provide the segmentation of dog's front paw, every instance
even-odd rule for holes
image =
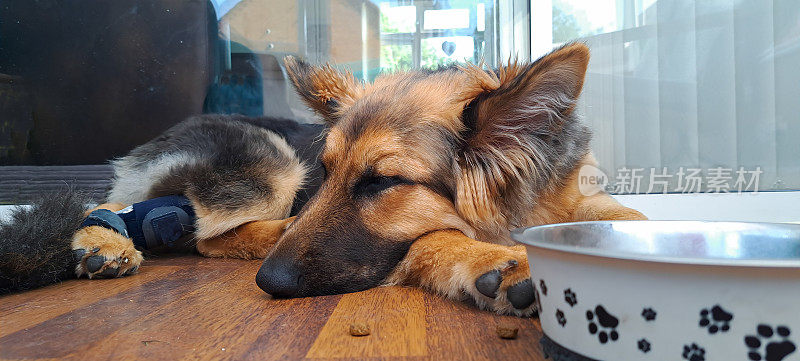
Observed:
[[[97,226],[91,226],[78,230],[72,238],[72,248],[76,263],[76,275],[80,277],[85,275],[89,278],[107,278],[120,277],[136,273],[143,259],[141,252],[136,250],[131,239],[127,238],[112,230]]]
[[[519,260],[509,259],[493,264],[490,270],[483,272],[479,271],[474,283],[474,289],[468,292],[475,300],[478,305],[495,311],[499,313],[521,316],[531,316],[536,312],[535,305],[535,293],[533,284],[529,274],[527,259],[523,258]]]

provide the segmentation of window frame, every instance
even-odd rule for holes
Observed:
[[[381,3],[388,3],[392,6],[410,5],[415,7],[416,12],[414,32],[398,33],[380,33],[381,45],[388,45],[411,46],[412,52],[412,68],[420,68],[422,61],[422,41],[426,39],[448,36],[467,36],[472,37],[476,40],[483,41],[484,45],[482,50],[489,53],[488,59],[496,59],[498,51],[494,34],[495,24],[497,20],[497,16],[487,23],[483,31],[472,31],[473,28],[477,29],[477,4],[474,8],[470,8],[469,27],[460,29],[432,29],[426,30],[424,27],[424,14],[426,10],[438,10],[433,7],[433,2],[429,0],[425,1],[411,1],[410,3],[395,0],[391,1],[381,1]],[[485,14],[487,19],[494,14],[491,7],[484,7]],[[496,0],[492,6],[496,8],[499,1]]]

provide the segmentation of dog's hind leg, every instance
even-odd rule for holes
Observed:
[[[265,258],[269,251],[283,233],[286,228],[291,224],[295,217],[279,220],[272,220],[254,221],[246,223],[220,235],[207,239],[199,240],[196,247],[199,253],[207,257],[225,257],[247,259],[261,259]]]
[[[445,230],[431,233],[416,240],[405,257],[386,280],[386,284],[400,284],[420,286],[454,299],[462,299],[466,296],[471,297],[479,307],[489,309],[499,313],[526,316],[532,315],[536,311],[534,305],[535,293],[530,276],[525,248],[521,246],[511,247],[476,241],[455,230]]]
[[[135,273],[143,260],[141,252],[136,250],[132,240],[112,230],[99,226],[90,226],[79,229],[74,235],[71,244],[73,252],[79,260],[75,270],[78,277],[85,275],[89,278],[104,277],[119,277]],[[107,203],[99,206],[87,212],[86,216],[94,210],[105,209],[115,212],[125,208],[123,204]]]

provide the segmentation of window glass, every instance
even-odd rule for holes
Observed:
[[[319,121],[298,98],[289,83],[281,60],[287,55],[298,56],[312,63],[328,62],[347,69],[363,81],[371,81],[379,73],[419,67],[433,68],[456,62],[486,60],[492,67],[499,51],[501,31],[494,22],[499,18],[494,1],[482,0],[372,0],[295,1],[291,0],[159,0],[113,1],[3,0],[0,4],[0,203],[24,202],[29,196],[69,184],[100,197],[110,184],[111,170],[108,161],[147,141],[188,116],[205,113],[233,113],[290,118],[305,122]]]
[[[477,62],[485,58],[492,66],[497,53],[496,33],[487,33],[487,19],[494,19],[494,4],[481,1],[423,1],[403,2],[388,1],[380,2],[381,18],[381,56],[380,70],[391,71],[414,67],[434,68],[460,62]],[[488,24],[489,30],[496,27],[492,24]],[[422,19],[418,24],[417,19]],[[487,18],[487,10],[490,14]]]
[[[380,3],[381,19],[381,33],[412,33],[416,31],[416,15],[417,11],[416,6],[410,5],[391,6],[393,4],[386,2]]]
[[[461,36],[459,37],[437,37],[427,38],[422,40],[422,59],[421,66],[427,68],[434,68],[454,63],[470,61],[475,57],[474,37]]]
[[[581,37],[618,30],[616,20],[616,8],[615,4],[616,0],[554,0],[552,6],[553,38],[553,42],[560,43],[572,40]]]
[[[470,9],[447,9],[443,10],[424,10],[424,30],[447,29],[457,29],[468,28],[470,25]]]

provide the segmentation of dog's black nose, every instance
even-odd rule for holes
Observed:
[[[256,283],[261,289],[276,298],[286,298],[297,297],[300,289],[301,274],[291,261],[286,259],[269,257],[263,263],[256,276]]]

